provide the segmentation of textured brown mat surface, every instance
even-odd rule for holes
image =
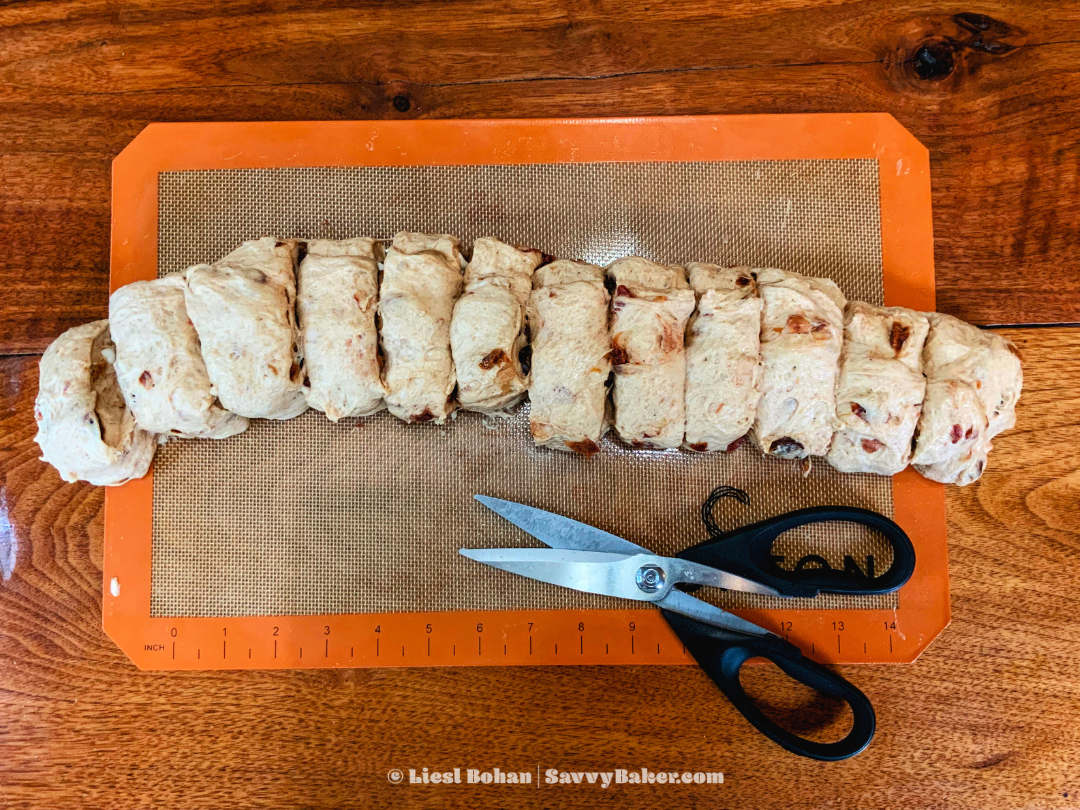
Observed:
[[[386,414],[334,425],[314,411],[289,422],[255,422],[247,433],[229,440],[173,442],[162,448],[155,462],[152,615],[220,616],[475,609],[618,607],[618,602],[543,585],[477,565],[457,555],[457,548],[527,544],[527,537],[471,501],[476,492],[532,503],[602,527],[666,554],[705,537],[697,508],[716,484],[736,485],[751,494],[749,507],[725,500],[716,511],[721,527],[732,527],[798,508],[830,502],[893,512],[889,479],[839,474],[820,461],[805,479],[791,462],[763,458],[751,448],[716,456],[631,451],[610,439],[591,461],[531,447],[524,408],[512,420],[487,421],[468,413],[446,426],[404,425]],[[197,171],[160,175],[159,270],[162,274],[221,257],[243,240],[267,234],[302,238],[389,237],[399,229],[451,232],[468,241],[484,234],[601,264],[631,253],[669,262],[699,260],[781,267],[834,278],[850,298],[882,302],[877,174],[874,160],[720,163],[341,168]],[[813,551],[838,565],[844,554],[873,555],[879,571],[889,562],[879,540],[858,527],[841,526],[781,538],[774,551],[793,559]],[[896,595],[865,598],[822,596],[813,606],[877,608],[896,605]],[[779,600],[704,590],[717,604],[770,606]]]

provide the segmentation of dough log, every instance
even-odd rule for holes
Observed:
[[[845,315],[845,334],[836,399],[836,414],[842,426],[835,435],[827,457],[830,465],[843,472],[893,475],[903,470],[910,462],[913,434],[920,415],[926,387],[922,371],[922,353],[929,327],[926,316],[909,309],[880,307],[862,302],[850,302]]]
[[[521,361],[522,351],[526,346],[526,310],[532,285],[532,273],[544,258],[538,250],[521,250],[490,237],[475,240],[471,259],[465,271],[464,291],[454,308],[450,332],[450,341],[457,382],[457,398],[460,408],[487,413],[505,411],[522,400],[528,388],[529,376]]]
[[[530,390],[530,431],[536,445],[579,453],[588,457],[600,450],[599,442],[607,426],[607,384],[611,369],[611,347],[608,325],[609,297],[604,285],[604,271],[597,266],[570,260],[559,260],[536,271],[529,310],[529,324],[532,337],[532,364]]]
[[[187,270],[185,300],[189,316],[201,341],[202,353],[209,377],[223,407],[248,418],[291,419],[308,408],[303,393],[303,369],[294,314],[295,283],[294,268],[299,249],[297,241],[266,238],[246,243],[214,265],[197,265]]]
[[[1018,352],[1010,341],[990,331],[986,331],[947,315],[932,312],[929,316],[930,330],[923,357],[927,388],[911,463],[917,471],[931,480],[963,486],[979,480],[985,468],[992,438],[1015,424],[1015,409],[1022,387],[1022,365]]]
[[[396,235],[386,257],[380,291],[379,312],[382,324],[380,338],[385,360],[383,379],[387,389],[386,401],[390,412],[404,421],[445,423],[455,407],[452,397],[457,382],[450,347],[450,326],[455,303],[461,291],[464,264],[457,237],[403,232]]]
[[[221,408],[201,353],[199,338],[188,316],[185,301],[185,283],[182,275],[172,275],[155,280],[136,282],[120,288],[110,297],[109,307],[111,336],[116,348],[115,374],[127,404],[139,426],[151,432],[189,438],[224,438],[244,432],[249,420]]]
[[[616,431],[622,440],[635,447],[651,449],[677,448],[683,441],[685,426],[686,359],[684,341],[685,326],[695,307],[695,297],[687,282],[684,267],[659,265],[638,257],[628,257],[610,264],[606,271],[616,286],[611,311],[612,357],[615,379],[613,395]]]
[[[725,268],[709,264],[692,263],[687,266],[691,285],[698,298],[696,311],[689,323],[686,339],[686,423],[685,447],[700,452],[729,450],[738,446],[752,426],[760,396],[760,332],[762,303],[758,293],[753,269],[746,267]]]
[[[157,437],[138,426],[121,393],[113,366],[115,355],[107,320],[101,320],[70,329],[58,337],[46,350],[40,362],[39,392],[34,406],[38,432],[34,439],[42,449],[42,459],[56,468],[63,479],[70,482],[84,480],[99,486],[119,485],[146,474],[157,446]]]
[[[846,299],[833,281],[770,268],[759,271],[757,279],[763,303],[761,328],[762,394],[754,421],[753,436],[762,452],[784,458],[801,458],[825,455],[839,422],[836,417],[835,392],[843,333],[843,315]]]
[[[367,416],[383,408],[386,391],[382,384],[376,320],[379,289],[378,264],[384,256],[381,245],[371,238],[362,237],[342,241],[310,240],[298,273],[297,313],[306,375],[305,397],[309,406],[324,413],[333,422],[348,417]]]

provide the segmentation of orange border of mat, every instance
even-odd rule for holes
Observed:
[[[777,116],[725,116],[616,119],[151,124],[113,162],[111,289],[157,275],[158,172],[201,169],[319,166],[505,164],[622,161],[707,161],[872,158],[879,164],[885,303],[925,310],[934,309],[933,249],[928,151],[888,114],[806,114]],[[105,493],[104,630],[141,669],[289,668],[315,666],[396,666],[565,663],[572,664],[691,663],[657,611],[527,611],[236,618],[150,618],[152,474]],[[911,662],[950,623],[944,488],[908,470],[893,479],[895,518],[913,538],[919,558],[915,574],[901,592],[898,611],[744,611],[740,614],[788,637],[822,662]],[[119,586],[118,597],[111,594],[114,577]]]

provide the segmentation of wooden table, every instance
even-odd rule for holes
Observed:
[[[1065,325],[1080,319],[1080,2],[999,1],[969,13],[940,2],[707,3],[688,0],[373,3],[362,9],[343,4],[144,2],[33,0],[0,8],[0,223],[6,240],[0,258],[0,664],[0,807],[336,807],[645,804],[767,808],[1080,808],[1080,588],[1080,331]],[[101,631],[102,490],[64,483],[37,459],[32,411],[39,354],[62,329],[106,315],[110,160],[150,121],[772,113],[807,111],[889,111],[930,147],[939,309],[984,325],[1001,324],[1026,356],[1026,385],[1017,428],[997,439],[989,470],[978,485],[948,491],[953,624],[914,666],[845,668],[875,701],[881,726],[872,748],[852,761],[828,765],[790,757],[751,730],[697,670],[681,667],[385,670],[162,674],[138,672]],[[507,770],[723,770],[723,787],[391,786],[389,769],[455,766]],[[759,667],[753,689],[783,714],[814,723],[805,698]]]

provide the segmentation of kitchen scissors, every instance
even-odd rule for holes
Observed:
[[[862,508],[830,506],[798,510],[722,534],[717,530],[710,514],[717,499],[733,494],[745,503],[745,493],[725,486],[714,491],[701,510],[711,537],[670,557],[657,556],[642,546],[583,523],[524,504],[478,495],[474,498],[549,548],[460,549],[462,555],[490,566],[544,582],[581,591],[655,604],[695,660],[750,723],[788,751],[818,760],[838,761],[863,751],[874,736],[876,719],[871,703],[859,689],[838,674],[803,656],[799,648],[757,625],[692,596],[683,586],[707,586],[779,597],[813,597],[820,593],[872,595],[894,592],[908,581],[915,567],[915,550],[903,529],[883,515]],[[754,657],[767,658],[793,679],[821,693],[847,702],[854,715],[853,727],[843,740],[826,743],[801,738],[767,717],[746,694],[738,677],[743,663]],[[865,571],[848,558],[843,569],[834,569],[822,557],[804,557],[793,571],[781,568],[772,550],[774,539],[795,527],[833,521],[858,523],[881,533],[893,550],[890,568],[876,576],[871,562]]]

